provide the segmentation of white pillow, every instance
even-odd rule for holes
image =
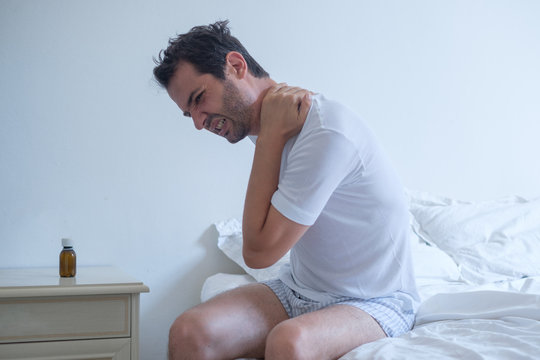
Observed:
[[[415,274],[416,279],[436,281],[437,282],[456,281],[460,281],[460,272],[457,265],[450,256],[433,245],[428,244],[420,239],[416,234],[411,232],[411,251]]]
[[[218,241],[218,248],[222,250],[228,257],[242,267],[246,273],[252,276],[259,282],[277,278],[279,274],[279,270],[282,265],[289,262],[289,253],[285,254],[280,260],[268,268],[260,269],[253,269],[248,267],[243,260],[242,251],[242,234],[241,223],[236,219],[228,219],[214,224],[219,234]]]
[[[411,249],[415,270],[416,277],[427,279],[435,279],[445,281],[457,281],[461,277],[457,266],[453,260],[445,253],[439,249],[422,241],[413,232],[411,235],[412,240]],[[280,267],[284,264],[289,262],[289,252],[275,264],[265,269],[251,269],[245,263],[242,256],[242,236],[241,223],[236,219],[228,219],[214,224],[219,234],[218,241],[218,247],[232,260],[244,269],[246,273],[252,276],[258,281],[264,281],[278,277]]]
[[[540,275],[540,198],[530,200],[515,196],[492,201],[470,202],[455,200],[426,193],[410,191],[409,195],[410,199],[410,210],[414,217],[413,224],[414,231],[426,242],[435,245],[450,255],[459,266],[463,279],[472,284],[479,284],[529,276]]]

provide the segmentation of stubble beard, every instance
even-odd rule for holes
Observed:
[[[249,134],[253,111],[248,100],[244,98],[236,86],[230,81],[226,80],[224,84],[223,107],[223,113],[227,115],[232,124],[231,133],[226,139],[231,143],[236,143],[245,138]]]

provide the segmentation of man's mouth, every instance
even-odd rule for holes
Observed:
[[[226,118],[221,118],[215,122],[215,126],[214,127],[209,129],[211,131],[216,134],[220,136],[225,137],[228,135],[230,128],[229,130],[228,122]]]
[[[215,131],[219,133],[221,130],[225,122],[225,119],[220,119],[215,128]]]

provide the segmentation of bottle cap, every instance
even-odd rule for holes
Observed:
[[[62,246],[65,247],[73,247],[73,243],[72,239],[68,238],[63,238],[62,241]]]

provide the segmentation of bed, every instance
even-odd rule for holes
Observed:
[[[397,338],[387,338],[361,346],[344,355],[340,360],[370,359],[540,359],[540,198],[527,198],[512,196],[490,201],[474,202],[462,201],[423,192],[408,191],[411,216],[411,246],[417,283],[422,301],[413,330]],[[248,268],[243,261],[241,254],[242,238],[240,222],[235,218],[215,223],[218,234],[218,248],[245,270],[245,274],[216,274],[208,278],[203,285],[201,296],[202,302],[223,291],[252,282],[276,277],[280,266],[288,261],[288,254],[270,268],[257,270]]]

